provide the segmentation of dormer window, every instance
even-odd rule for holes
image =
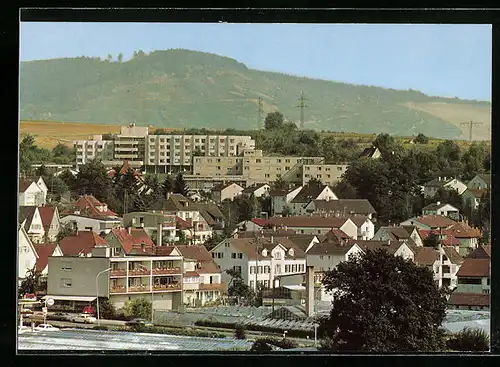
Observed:
[[[267,249],[263,249],[262,251],[262,255],[263,257],[267,257],[268,253],[267,254]]]
[[[291,247],[288,251],[288,253],[290,256],[294,256],[294,249],[292,248]]]

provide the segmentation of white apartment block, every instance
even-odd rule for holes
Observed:
[[[348,168],[348,164],[304,164],[303,169],[302,185],[306,185],[310,180],[314,178],[319,180],[325,185],[329,185],[331,186],[341,181],[342,176]]]
[[[99,159],[103,161],[109,161],[113,160],[113,146],[114,148],[113,141],[105,140],[102,139],[102,135],[94,135],[92,140],[81,140],[73,141],[73,143],[76,148],[76,160],[77,166],[80,165],[85,164],[94,159]]]

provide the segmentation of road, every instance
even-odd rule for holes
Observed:
[[[224,350],[229,350],[234,348],[243,349],[249,349],[253,343],[245,340],[239,340],[232,338],[204,338],[158,334],[137,333],[131,332],[103,331],[76,329],[63,329],[59,331],[46,331],[34,333],[30,332],[18,335],[18,348],[20,351],[25,350],[60,350],[64,351],[77,350],[156,350],[186,351],[207,350],[213,351]]]

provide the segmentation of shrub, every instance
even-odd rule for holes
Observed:
[[[99,302],[99,306],[100,318],[107,319],[115,319],[116,315],[116,310],[113,304],[108,300],[104,300]]]
[[[266,343],[267,342],[261,339],[257,339],[253,344],[250,350],[250,351],[259,352],[267,352],[272,351],[272,349],[270,345]]]
[[[124,315],[127,317],[142,318],[147,319],[151,319],[151,303],[148,299],[142,298],[137,298],[139,299],[134,299],[126,302],[124,309]]]
[[[225,338],[227,335],[211,331],[205,331],[189,329],[181,328],[167,328],[155,326],[134,325],[132,331],[140,333],[147,333],[162,334],[177,335],[197,337],[221,338]]]
[[[234,334],[236,339],[246,339],[245,329],[243,325],[241,324],[237,324],[235,330]]]
[[[282,349],[291,349],[296,348],[298,347],[298,343],[290,339],[286,339],[286,338],[281,339],[266,337],[268,338],[262,338],[258,339],[270,345],[273,345]]]
[[[457,333],[450,338],[447,342],[447,347],[453,350],[458,351],[489,351],[490,347],[490,339],[488,334],[484,330],[476,328],[465,328],[458,333]]]

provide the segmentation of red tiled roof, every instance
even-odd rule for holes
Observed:
[[[445,254],[452,264],[462,264],[464,261],[463,257],[451,246],[443,246],[443,251],[444,249]]]
[[[94,217],[117,217],[117,214],[109,209],[106,204],[99,201],[92,195],[82,195],[73,205],[75,209],[79,209],[84,212],[88,215]],[[101,206],[106,206],[107,211],[101,211],[97,208]]]
[[[342,226],[349,218],[335,217],[309,216],[293,216],[291,217],[273,217],[269,218],[268,223],[273,226],[301,227],[324,228],[338,228]]]
[[[36,260],[36,269],[39,271],[43,271],[47,265],[48,263],[48,257],[53,255],[55,249],[57,245],[58,244],[52,243],[53,244],[48,243],[46,244],[33,244],[34,247],[38,256]]]
[[[195,271],[186,271],[184,275],[187,277],[199,277],[199,273]]]
[[[481,234],[479,230],[472,228],[465,223],[461,222],[459,222],[455,224],[450,228],[450,231],[455,237],[460,238],[480,238]]]
[[[439,260],[439,252],[435,249],[431,247],[420,247],[416,249],[416,253],[414,257],[414,262],[419,265],[432,266],[435,262],[435,261]]]
[[[252,222],[260,226],[264,227],[268,222],[268,220],[261,218],[252,218],[251,221]]]
[[[192,223],[191,223],[188,221],[184,220],[181,218],[177,216],[176,215],[175,221],[176,219],[176,223],[180,229],[187,229],[192,228]]]
[[[465,190],[468,191],[476,198],[480,199],[487,191],[486,189],[469,189]]]
[[[490,302],[490,294],[460,293],[455,292],[451,294],[451,295],[447,303],[451,305],[462,306],[489,306]]]
[[[21,193],[26,191],[33,182],[33,181],[26,180],[20,179],[19,182],[19,187],[18,192],[20,192]]]
[[[44,227],[47,229],[50,225],[54,216],[55,212],[55,208],[53,207],[48,206],[44,206],[38,208],[41,219]]]
[[[200,266],[197,270],[198,273],[200,274],[217,273],[221,273],[221,270],[217,264],[212,260],[211,262],[202,262],[201,261]]]
[[[418,230],[418,232],[422,240],[425,240],[430,234],[434,234],[437,235],[442,234],[446,236],[442,241],[442,244],[446,246],[457,245],[461,244],[460,243],[456,238],[452,232],[448,230]]]
[[[64,238],[60,241],[59,245],[64,256],[79,256],[80,253],[86,254],[91,253],[92,249],[97,245],[107,245],[107,243],[102,237],[98,236],[95,232],[91,231],[79,231],[77,235],[69,236]]]
[[[181,253],[184,258],[191,259],[204,262],[212,262],[213,259],[210,253],[205,246],[201,245],[178,245],[174,247]]]
[[[491,257],[491,245],[481,245],[476,249],[470,254],[469,254],[468,258],[475,258],[490,259]]]
[[[490,276],[490,259],[484,259],[466,258],[457,273],[457,277],[486,277]]]
[[[166,246],[162,245],[164,246],[156,246],[155,251],[156,255],[159,256],[169,256],[175,248],[175,246]]]
[[[125,253],[129,254],[133,252],[136,253],[152,253],[153,251],[154,244],[151,239],[147,234],[142,228],[137,229],[135,228],[131,228],[129,233],[128,229],[122,228],[116,228],[111,230],[120,243]]]
[[[199,285],[199,289],[202,290],[226,290],[227,288],[227,283],[214,283],[210,284],[204,283]]]

